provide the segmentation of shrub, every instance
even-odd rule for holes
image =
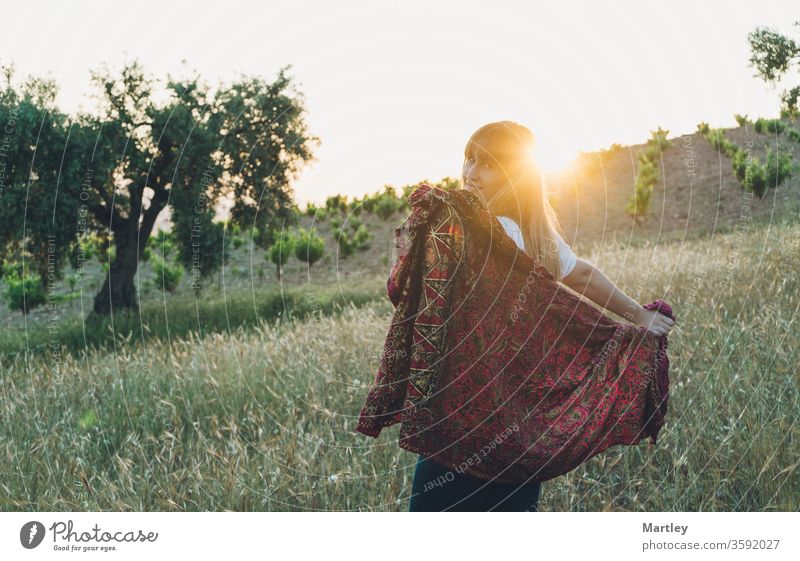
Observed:
[[[294,240],[289,234],[284,231],[270,248],[267,252],[267,259],[275,264],[278,280],[281,280],[282,270],[283,266],[287,263],[294,249]]]
[[[360,250],[364,250],[369,249],[371,240],[373,236],[372,235],[364,224],[361,224],[355,233],[353,239],[355,247]]]
[[[739,127],[744,127],[749,121],[748,122],[748,117],[747,115],[735,114],[734,117]]]
[[[721,130],[717,129],[712,129],[707,133],[706,137],[711,144],[730,158],[734,158],[738,152],[740,152],[738,147],[724,136]]]
[[[758,118],[754,124],[754,128],[757,133],[762,134],[768,132],[778,134],[783,132],[787,125],[782,121],[778,119],[766,119]]]
[[[379,197],[374,209],[375,213],[383,220],[387,220],[399,210],[400,206],[399,202],[397,198],[388,194],[384,194]]]
[[[646,214],[654,187],[657,180],[657,168],[654,162],[646,160],[640,162],[639,170],[636,179],[634,192],[626,206],[626,212],[638,219],[640,217]]]
[[[744,183],[744,187],[746,190],[754,192],[757,196],[762,197],[765,192],[767,187],[766,176],[764,167],[760,165],[757,159],[753,158],[750,164],[746,168],[746,173]]]
[[[312,230],[300,229],[295,240],[295,255],[298,259],[307,263],[310,267],[322,257],[324,253],[324,240],[320,237]]]
[[[671,142],[667,138],[669,131],[658,127],[657,131],[651,131],[651,137],[648,141],[644,149],[639,155],[639,159],[641,163],[651,160],[655,161],[660,158],[663,151],[671,146]]]
[[[703,135],[708,135],[711,130],[711,129],[708,123],[704,122],[700,122],[697,126],[697,132]]]
[[[346,213],[348,208],[347,196],[338,194],[336,195],[330,196],[326,199],[325,208],[330,212],[339,212]]]
[[[336,239],[340,257],[344,259],[351,255],[354,251],[356,247],[354,240],[350,236],[346,229],[339,228],[336,233]]]
[[[659,126],[656,131],[651,131],[651,139],[648,141],[652,144],[659,146],[663,149],[668,148],[672,143],[666,138],[669,132],[668,130],[664,130]]]
[[[165,291],[171,293],[175,291],[184,273],[183,267],[178,263],[170,263],[166,261],[158,254],[153,254],[152,259],[153,271],[154,275],[153,280],[153,284],[157,287],[161,288]]]
[[[785,131],[786,136],[790,138],[792,141],[800,143],[800,131],[793,127],[787,127]]]
[[[357,218],[353,218],[349,220],[349,225],[352,231],[354,232],[358,230],[362,225],[362,222]]]
[[[767,187],[777,187],[792,174],[793,170],[792,160],[790,156],[784,152],[774,152],[768,148],[767,151],[766,162],[764,172]]]
[[[46,294],[40,278],[36,275],[32,274],[23,274],[22,264],[19,262],[14,262],[10,263],[6,262],[3,267],[3,277],[6,285],[3,295],[5,301],[9,308],[13,310],[18,310],[26,314],[32,309],[42,304],[46,301]]]

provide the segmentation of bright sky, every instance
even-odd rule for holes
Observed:
[[[399,185],[460,174],[464,144],[475,129],[490,121],[509,119],[529,126],[537,138],[538,156],[543,168],[555,171],[582,150],[643,142],[658,125],[670,131],[670,136],[692,132],[701,120],[716,126],[734,126],[734,112],[774,118],[778,113],[778,93],[752,75],[746,34],[760,24],[797,36],[790,23],[800,18],[796,2],[660,2],[630,1],[543,2],[380,0],[365,1],[263,2],[43,2],[28,0],[3,6],[0,63],[15,63],[19,75],[52,75],[61,87],[58,103],[67,112],[90,106],[90,71],[104,61],[117,70],[126,59],[138,58],[155,77],[181,73],[182,58],[211,84],[232,80],[240,73],[257,74],[272,82],[279,68],[292,63],[291,74],[306,97],[310,132],[322,139],[317,161],[308,166],[294,186],[298,203],[321,202],[330,194],[360,195],[382,189],[385,184]]]

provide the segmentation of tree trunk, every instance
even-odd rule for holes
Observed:
[[[116,255],[110,266],[104,282],[94,300],[93,313],[99,315],[107,315],[116,310],[138,310],[138,299],[134,282],[139,263],[158,216],[165,206],[169,196],[169,190],[157,189],[149,206],[141,217],[141,208],[134,209],[131,218],[115,221],[114,235]]]
[[[109,270],[99,292],[94,299],[93,313],[100,315],[108,315],[114,311],[129,310],[138,310],[138,301],[134,279],[138,269],[139,257],[137,251],[135,236],[132,243],[125,238],[118,239],[115,244],[116,254],[114,261],[110,265]]]

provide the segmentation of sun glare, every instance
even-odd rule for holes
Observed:
[[[565,171],[573,165],[577,157],[577,153],[558,146],[551,147],[539,146],[531,151],[531,157],[535,160],[542,172],[547,173],[555,173]]]

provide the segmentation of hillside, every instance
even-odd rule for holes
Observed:
[[[800,215],[800,172],[760,199],[745,192],[733,173],[731,159],[720,153],[699,133],[670,138],[671,146],[663,151],[663,168],[653,193],[650,210],[645,220],[638,224],[623,210],[634,188],[637,159],[645,144],[581,155],[580,163],[569,175],[550,179],[549,189],[555,192],[552,201],[566,239],[580,256],[593,260],[612,248],[675,241],[730,231],[749,222],[799,221]],[[298,226],[315,229],[325,239],[325,256],[312,267],[292,256],[278,282],[274,265],[265,259],[264,251],[245,240],[242,246],[226,253],[224,269],[211,280],[202,297],[203,302],[222,302],[248,296],[252,302],[266,290],[282,292],[291,287],[323,288],[330,293],[356,286],[371,286],[370,293],[380,289],[394,260],[393,230],[403,221],[406,212],[399,212],[385,220],[371,213],[363,212],[359,214],[338,215],[343,227],[349,230],[353,221],[362,221],[372,236],[369,247],[342,259],[338,251],[335,230],[330,221],[302,215]],[[64,281],[56,284],[56,294],[64,300],[58,304],[57,318],[82,317],[89,309],[91,300],[104,278],[99,262],[91,261],[86,264],[86,277],[71,291]],[[795,163],[800,162],[800,144],[781,135],[757,134],[750,126],[724,130],[724,136],[741,148],[752,142],[752,153],[763,162],[768,145],[790,153]],[[15,337],[23,337],[26,329],[45,325],[51,315],[45,305],[35,309],[26,317],[0,303],[0,323]],[[151,264],[142,262],[136,282],[142,303],[164,304],[164,293],[154,284],[155,276]],[[185,274],[174,295],[169,295],[165,301],[194,301],[189,276]]]
[[[800,217],[800,174],[794,175],[776,189],[769,189],[762,199],[746,193],[733,173],[731,159],[717,150],[699,133],[670,138],[671,146],[662,152],[663,158],[662,176],[655,187],[647,219],[638,224],[623,210],[634,188],[637,159],[645,144],[631,146],[601,155],[597,153],[586,154],[579,169],[569,177],[556,180],[550,188],[558,192],[552,201],[567,240],[579,250],[609,241],[613,243],[636,243],[641,240],[664,241],[729,230],[748,219],[760,221],[783,218],[793,221]],[[800,162],[800,143],[770,134],[757,134],[750,126],[724,130],[725,136],[742,149],[752,142],[751,154],[763,162],[768,145],[790,154],[795,162]]]

